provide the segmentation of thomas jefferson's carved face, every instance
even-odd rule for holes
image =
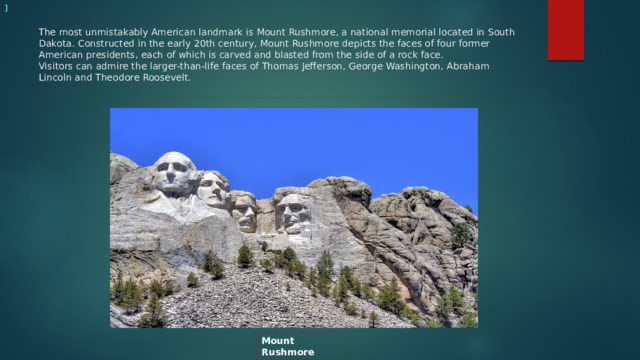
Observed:
[[[228,187],[222,179],[212,172],[206,172],[202,178],[198,190],[198,197],[206,203],[209,207],[224,209],[226,208],[228,192]]]
[[[235,219],[241,231],[247,233],[254,233],[256,229],[256,213],[257,209],[255,205],[255,202],[250,196],[244,195],[238,197],[235,201],[233,206],[232,213],[233,218]]]
[[[188,194],[193,190],[192,180],[196,171],[195,167],[189,158],[182,154],[177,152],[169,152],[161,157],[154,166],[154,181],[156,188],[167,195],[176,196],[180,196]]]
[[[309,222],[309,210],[302,204],[300,196],[296,194],[292,194],[283,198],[278,204],[276,208],[276,216],[279,218],[281,227],[289,234],[297,234],[301,232],[302,228],[301,224]]]

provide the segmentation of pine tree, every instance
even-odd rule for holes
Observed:
[[[253,255],[250,249],[245,245],[244,245],[239,249],[237,262],[241,267],[246,268],[250,267],[253,263]]]
[[[379,325],[379,319],[378,314],[372,311],[370,314],[369,319],[369,327],[374,328],[378,327]]]
[[[462,296],[458,290],[453,286],[451,286],[449,290],[449,297],[451,301],[451,303],[453,307],[453,312],[458,315],[463,315],[466,309],[466,304],[463,297]]]
[[[403,305],[400,296],[400,289],[397,281],[394,277],[391,282],[391,283],[382,287],[378,295],[378,304],[382,309],[390,311],[398,315],[402,309]]]
[[[465,312],[463,316],[460,324],[460,328],[477,328],[477,323],[474,318],[473,314],[469,312]]]
[[[124,298],[125,292],[125,287],[123,279],[122,272],[118,270],[115,282],[114,281],[113,292],[114,300],[117,304],[121,304]]]
[[[166,323],[167,319],[161,304],[158,297],[155,293],[152,293],[151,298],[145,309],[146,313],[142,315],[142,316],[138,324],[139,327],[144,328],[159,328],[163,327]]]
[[[319,277],[323,277],[330,280],[333,273],[333,268],[334,264],[330,255],[329,251],[325,250],[322,254],[317,263],[316,268],[318,272]]]
[[[323,277],[319,277],[317,281],[317,285],[318,291],[322,295],[326,297],[328,297],[330,293],[330,279]]]
[[[308,278],[311,285],[314,286],[316,285],[316,271],[314,267],[312,266],[311,265],[308,269]]]
[[[358,297],[362,297],[362,292],[361,287],[362,289],[361,283],[358,279],[354,277],[353,280],[352,291],[354,296]]]
[[[135,281],[130,278],[125,283],[125,294],[123,299],[122,304],[125,310],[130,313],[133,312],[137,312],[139,307],[143,300],[142,295]]]
[[[216,280],[222,278],[225,270],[223,265],[218,261],[213,261],[211,266],[211,270],[210,273],[211,273],[214,280]]]
[[[348,266],[344,266],[341,268],[340,275],[340,276],[344,276],[347,282],[347,285],[349,289],[352,289],[353,283],[353,279],[351,270]]]
[[[162,285],[155,279],[151,282],[150,286],[150,290],[149,290],[151,294],[155,293],[160,298],[162,298],[164,295],[164,289]]]
[[[456,223],[452,229],[453,243],[455,246],[460,247],[466,243],[471,241],[472,237],[471,231],[469,229],[466,223]]]
[[[339,298],[339,301],[343,301],[347,299],[348,297],[348,282],[347,278],[343,275],[342,274],[339,278],[338,285],[337,284],[338,289],[337,294]]]
[[[273,271],[273,265],[270,260],[265,258],[266,259],[264,259],[260,261],[260,265],[263,269],[264,271],[268,273],[272,273]]]
[[[192,272],[191,271],[188,275],[187,280],[187,286],[190,287],[197,287],[198,285],[198,279],[196,275]]]
[[[175,286],[173,281],[171,280],[169,280],[165,282],[164,291],[165,296],[169,296],[174,294],[175,292]]]
[[[368,283],[364,283],[362,286],[362,297],[366,300],[368,301],[374,298],[374,293],[372,289]]]
[[[212,269],[213,262],[213,258],[211,252],[207,252],[209,253],[205,254],[204,261],[204,265],[203,267],[205,272],[207,272],[211,273]]]

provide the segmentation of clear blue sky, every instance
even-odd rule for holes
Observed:
[[[232,109],[181,109],[111,109],[110,147],[112,151],[128,157],[141,166],[150,166],[163,154],[170,151],[179,151],[190,157],[199,170],[218,170],[229,179],[232,190],[244,190],[254,193],[258,199],[271,198],[276,188],[287,186],[305,186],[313,180],[330,176],[348,176],[370,184],[374,198],[386,193],[398,193],[408,186],[423,186],[444,192],[462,206],[469,204],[478,215],[478,134],[477,109],[310,109],[306,108]]]

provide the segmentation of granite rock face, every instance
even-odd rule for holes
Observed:
[[[258,200],[250,193],[236,190],[232,191],[226,178],[217,172],[197,170],[187,157],[178,153],[165,154],[153,167],[139,168],[129,167],[111,186],[111,232],[112,268],[125,269],[131,276],[130,266],[113,255],[131,252],[153,254],[145,272],[161,268],[179,283],[184,283],[188,272],[199,267],[205,254],[209,252],[227,264],[234,261],[241,246],[246,245],[255,252],[260,252],[259,242],[267,242],[269,249],[282,250],[290,246],[307,266],[314,266],[323,252],[328,250],[334,262],[334,273],[338,275],[340,267],[348,265],[359,280],[377,289],[395,278],[402,286],[402,294],[408,305],[427,314],[434,314],[438,300],[452,285],[460,291],[469,305],[474,306],[478,275],[478,218],[442,193],[422,187],[407,188],[398,194],[388,194],[371,200],[371,189],[367,184],[348,177],[330,177],[313,181],[305,187],[284,187],[276,189],[272,198]],[[467,242],[459,245],[454,242],[453,227],[462,222],[469,229]],[[112,153],[112,180],[114,174]]]
[[[132,170],[139,168],[137,164],[128,158],[121,155],[110,152],[110,184],[114,184],[122,178],[124,174]]]

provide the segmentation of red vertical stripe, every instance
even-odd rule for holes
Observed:
[[[584,0],[548,0],[548,60],[584,60]]]

